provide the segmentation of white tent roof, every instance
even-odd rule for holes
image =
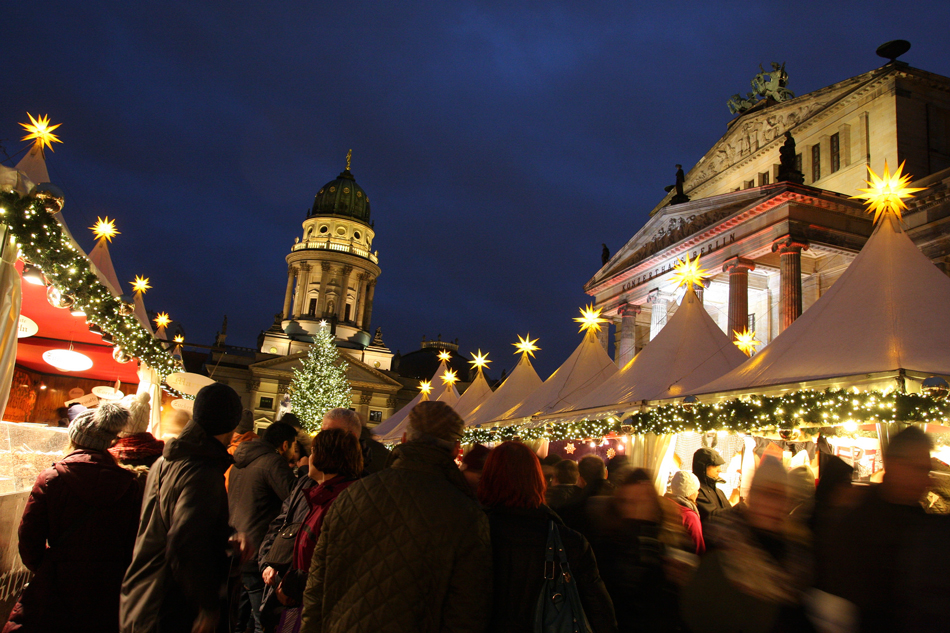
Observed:
[[[464,419],[472,413],[477,407],[488,399],[493,393],[481,370],[479,370],[475,379],[460,397],[454,408],[459,415]]]
[[[527,354],[522,354],[522,358],[511,373],[491,396],[473,410],[470,414],[462,416],[468,426],[473,426],[491,421],[520,404],[543,384],[532,364]]]
[[[680,306],[657,336],[621,370],[596,389],[577,402],[573,409],[578,410],[617,404],[664,399],[684,396],[742,364],[746,357],[721,330],[709,315],[691,287],[684,296]]]
[[[891,371],[902,369],[929,374],[950,375],[950,327],[950,282],[900,229],[895,218],[890,213],[882,221],[851,265],[821,298],[767,346],[736,369],[698,389],[696,393],[716,393]]]
[[[15,169],[22,173],[34,183],[37,184],[48,183],[50,180],[46,164],[44,149],[39,142],[34,142],[27,154],[20,160]]]
[[[400,439],[405,429],[405,421],[414,406],[423,400],[423,394],[420,392],[408,403],[398,411],[375,427],[373,433],[385,439]],[[446,388],[441,378],[448,368],[446,362],[442,361],[431,380],[432,390],[427,399],[432,400],[438,400]]]
[[[619,370],[607,354],[594,332],[588,331],[583,340],[568,359],[534,392],[522,403],[498,419],[516,419],[553,413],[565,410],[574,405]]]
[[[435,400],[445,403],[454,408],[457,404],[459,402],[460,396],[453,383],[451,386],[447,386],[443,388],[442,392]]]

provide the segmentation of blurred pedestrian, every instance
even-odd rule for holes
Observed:
[[[158,440],[148,431],[151,410],[150,403],[151,395],[146,391],[136,395],[129,405],[129,414],[128,421],[118,440],[109,450],[112,455],[121,465],[133,468],[138,467],[144,468],[144,473],[147,478],[147,471],[162,454],[165,442]]]
[[[606,478],[607,473],[604,461],[598,455],[587,455],[578,462],[578,474],[577,485],[582,489],[572,499],[560,507],[558,513],[568,527],[579,532],[589,539],[591,537],[590,510],[591,504],[596,505],[596,501],[591,501],[598,497],[609,497],[613,491],[612,487]]]
[[[259,438],[258,434],[254,432],[253,413],[245,408],[242,412],[242,416],[228,447],[228,453],[233,456],[240,445],[246,442]],[[229,487],[230,477],[233,467],[230,467],[225,474],[225,483],[226,489]]]
[[[700,484],[698,479],[694,473],[683,470],[674,473],[671,483],[671,489],[667,496],[677,504],[682,518],[682,525],[695,546],[694,553],[701,556],[705,551],[702,526],[696,503],[699,492]]]
[[[693,456],[692,471],[699,481],[700,485],[696,501],[699,516],[704,529],[710,518],[717,516],[732,508],[734,502],[738,501],[737,493],[733,500],[728,499],[724,493],[716,484],[726,483],[721,477],[721,468],[726,463],[715,449],[704,447],[697,450]]]
[[[229,560],[232,544],[242,562],[253,554],[243,534],[232,537],[223,475],[233,461],[226,450],[242,413],[241,397],[230,387],[219,382],[200,389],[194,402],[193,417],[179,436],[166,444],[162,458],[155,462],[149,474],[134,555],[122,585],[120,622],[123,633],[146,631],[167,631],[203,633],[227,629],[226,600]]]
[[[290,425],[277,421],[266,428],[261,437],[241,444],[235,452],[228,497],[231,524],[238,533],[244,533],[254,548],[259,547],[270,524],[280,512],[283,502],[297,483],[295,472],[289,463],[295,462],[297,431]],[[254,633],[262,633],[260,614],[263,594],[265,584],[256,559],[246,561],[241,571],[242,590],[240,594],[240,603],[249,605],[255,624]]]
[[[810,559],[805,536],[795,531],[796,524],[788,516],[787,472],[775,457],[766,456],[757,469],[752,482],[747,503],[719,515],[704,527],[707,551],[693,579],[683,590],[681,604],[684,618],[691,631],[706,633],[742,631],[748,633],[814,631],[804,616],[802,596],[810,578]]]
[[[459,442],[465,423],[445,402],[427,401],[417,404],[409,414],[403,443],[394,448],[389,467],[351,485],[337,498],[324,520],[304,596],[302,633],[355,633],[385,631],[412,631],[416,633],[433,633],[437,631],[483,631],[490,615],[491,575],[491,546],[487,519],[454,461],[460,450]]]
[[[571,575],[579,593],[583,609],[594,633],[617,631],[612,601],[600,577],[596,560],[586,539],[580,534],[566,527],[559,517],[543,504],[545,485],[538,458],[530,449],[518,442],[507,441],[494,448],[488,456],[478,491],[479,499],[485,507],[490,521],[493,556],[493,596],[490,629],[493,633],[531,633],[535,631],[536,612],[546,573],[545,556],[551,522],[555,524],[566,553]]]
[[[556,511],[568,503],[580,492],[581,488],[577,486],[578,474],[578,464],[572,460],[565,459],[558,462],[554,467],[554,474],[551,486],[545,491],[545,501],[547,506]]]
[[[542,471],[545,478],[545,482],[548,487],[551,486],[555,470],[554,467],[563,459],[555,453],[548,453],[545,458],[540,460]]]
[[[44,633],[55,631],[105,633],[119,631],[119,593],[124,572],[131,560],[141,501],[141,490],[131,472],[119,466],[108,451],[128,421],[129,412],[119,404],[107,402],[76,417],[69,426],[70,453],[38,476],[24,509],[18,532],[20,556],[24,564],[34,575],[15,605],[3,632]]]
[[[288,571],[283,576],[276,590],[277,599],[288,608],[282,615],[278,631],[297,630],[300,624],[303,595],[307,582],[314,550],[321,531],[322,524],[328,510],[339,494],[357,480],[363,470],[362,453],[358,440],[351,434],[341,429],[326,429],[313,438],[309,475],[318,485],[307,490],[305,496],[310,510],[301,525],[295,540],[292,563]]]

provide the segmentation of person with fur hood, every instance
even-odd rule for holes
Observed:
[[[34,575],[15,606],[2,633],[66,631],[97,633],[117,632],[119,628],[119,596],[123,575],[132,558],[142,497],[142,492],[132,473],[118,465],[108,450],[128,423],[129,412],[118,403],[104,403],[94,410],[84,411],[67,427],[72,451],[38,476],[26,505],[19,528],[19,553],[24,564]]]
[[[119,435],[119,440],[108,450],[120,465],[130,467],[143,467],[147,470],[162,454],[164,447],[164,442],[155,438],[148,430],[149,425],[150,405],[151,395],[147,392],[143,392],[136,395],[128,405],[129,415],[128,422],[125,428]]]

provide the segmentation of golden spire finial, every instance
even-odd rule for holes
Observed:
[[[912,194],[924,189],[907,187],[911,180],[911,175],[901,175],[905,164],[902,162],[894,174],[890,174],[886,160],[885,162],[883,176],[879,177],[868,165],[867,169],[870,178],[867,182],[869,188],[858,190],[864,193],[851,197],[855,199],[864,199],[870,213],[874,213],[874,224],[889,211],[893,213],[899,221],[902,216],[902,212],[908,208],[902,200],[912,197]]]
[[[350,169],[351,163],[352,149],[349,149],[346,158],[346,170],[349,171]]]

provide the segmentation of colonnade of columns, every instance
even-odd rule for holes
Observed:
[[[355,287],[355,300],[350,303],[350,314],[346,313],[347,301],[351,279],[354,269],[351,265],[335,265],[329,262],[320,262],[319,289],[313,311],[311,313],[308,289],[316,282],[316,266],[303,262],[289,265],[283,309],[284,319],[299,318],[321,318],[325,316],[335,316],[338,322],[353,324],[365,331],[369,331],[376,280],[374,276],[366,272],[359,272]],[[333,279],[339,279],[339,286],[335,289],[331,289],[330,284]]]

